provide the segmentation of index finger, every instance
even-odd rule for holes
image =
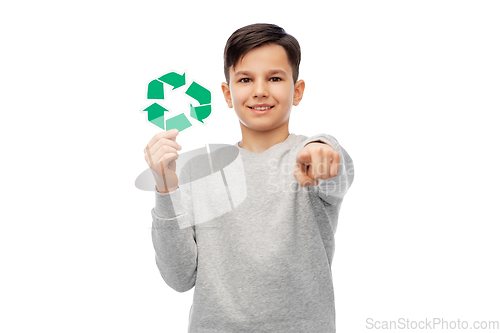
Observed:
[[[148,142],[147,148],[151,148],[157,141],[163,138],[168,139],[170,139],[174,141],[176,137],[179,133],[178,129],[174,129],[176,128],[167,131],[163,131],[158,133],[153,137],[149,143]]]

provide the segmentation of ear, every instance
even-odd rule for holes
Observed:
[[[221,85],[222,91],[225,99],[227,103],[229,108],[231,108],[233,107],[232,102],[231,95],[230,91],[229,86],[226,82],[223,82]]]
[[[304,92],[305,86],[305,82],[302,80],[298,80],[295,84],[294,90],[293,105],[296,106],[298,105],[302,98]]]

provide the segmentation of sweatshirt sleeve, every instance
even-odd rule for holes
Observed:
[[[347,151],[343,149],[335,138],[330,135],[324,133],[312,136],[303,142],[299,150],[309,143],[316,141],[320,141],[329,145],[340,155],[340,164],[338,176],[324,180],[318,179],[318,185],[312,187],[312,191],[321,198],[321,199],[330,204],[334,204],[343,199],[343,198],[353,181],[354,177],[354,169],[353,162]]]
[[[193,226],[188,226],[191,219],[190,214],[190,209],[179,209],[179,207],[185,207],[180,204],[182,195],[188,195],[187,191],[181,192],[188,187],[182,186],[174,191],[167,193],[159,193],[155,188],[155,206],[152,210],[152,239],[155,252],[155,258],[157,266],[164,281],[173,289],[179,292],[184,292],[189,290],[195,285],[197,273],[197,248],[195,232]]]

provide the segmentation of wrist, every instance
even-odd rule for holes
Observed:
[[[163,194],[175,191],[176,190],[180,187],[177,186],[172,188],[168,188],[166,189],[162,187],[160,189],[157,185],[156,188],[156,189],[158,193],[162,193]]]

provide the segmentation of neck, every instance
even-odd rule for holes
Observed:
[[[289,136],[288,123],[286,123],[282,126],[271,130],[265,131],[257,131],[249,128],[245,126],[240,122],[240,126],[242,131],[242,140],[238,143],[239,147],[252,152],[257,153],[261,153],[273,146],[286,140]]]

